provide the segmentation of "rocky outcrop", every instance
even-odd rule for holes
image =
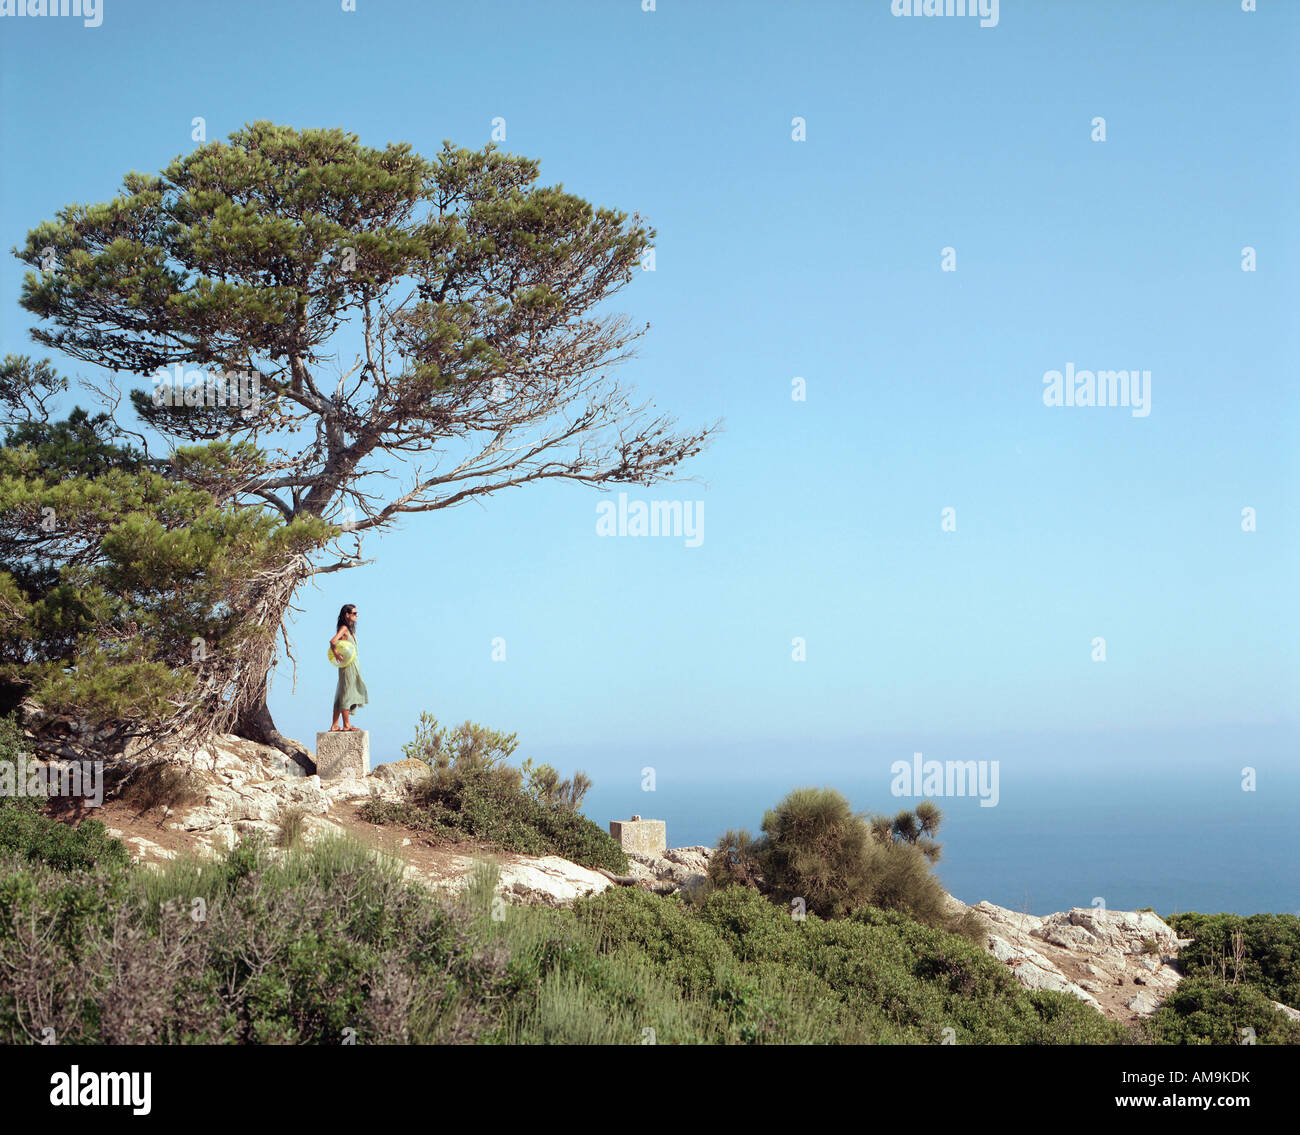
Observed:
[[[199,802],[176,809],[167,826],[190,834],[198,845],[220,850],[233,846],[240,836],[257,832],[273,837],[279,832],[283,813],[296,808],[304,814],[308,832],[327,830],[334,825],[320,821],[340,802],[374,797],[395,800],[402,799],[413,776],[409,767],[395,772],[377,772],[365,777],[322,780],[317,774],[308,775],[296,762],[274,748],[225,734],[201,750],[171,754],[170,761],[187,772]],[[397,762],[405,767],[415,762]]]
[[[702,845],[670,849],[656,855],[639,853],[630,851],[626,853],[629,861],[629,876],[646,885],[669,884],[669,890],[693,891],[704,884],[707,874],[708,862],[713,849]]]
[[[1272,1002],[1275,1009],[1282,1013],[1294,1022],[1300,1023],[1300,1010],[1295,1009],[1278,1002]]]
[[[324,780],[305,771],[279,750],[225,734],[200,751],[173,753],[169,759],[188,774],[195,800],[170,811],[164,825],[199,850],[221,851],[234,845],[241,836],[258,832],[274,840],[287,810],[300,810],[308,840],[322,833],[344,831],[343,807],[372,799],[400,801],[430,773],[425,763],[410,759],[380,765],[367,776]],[[500,870],[498,892],[510,903],[563,906],[617,884],[612,877],[554,856],[492,855]],[[661,856],[629,856],[633,880],[662,892],[699,886],[707,869],[708,847],[670,849]],[[408,877],[440,893],[455,894],[466,889],[473,869],[473,856],[456,854],[418,856],[409,838],[402,841]],[[143,836],[124,836],[133,853],[147,863],[173,858],[175,854]]]
[[[614,885],[609,878],[595,871],[555,856],[498,855],[493,857],[499,869],[497,893],[509,903],[524,905],[568,906],[580,898],[601,892]],[[475,859],[469,856],[456,856],[449,860],[444,869],[435,873],[413,866],[408,869],[408,876],[443,894],[454,895],[462,893],[470,883]]]
[[[953,910],[971,910],[983,919],[987,928],[986,949],[1008,967],[1019,982],[1027,988],[1056,990],[1074,995],[1115,1019],[1149,1016],[1177,984],[1181,976],[1172,964],[1190,939],[1182,939],[1154,913],[1081,908],[1040,917],[1015,912],[984,901],[968,908],[949,896]]]

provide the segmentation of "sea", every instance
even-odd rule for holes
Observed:
[[[934,869],[947,891],[970,905],[982,900],[1034,915],[1102,904],[1117,911],[1150,907],[1163,916],[1183,911],[1300,914],[1300,768],[1275,750],[1254,760],[1249,753],[1193,762],[1121,760],[1103,767],[1046,767],[1040,762],[1002,762],[997,799],[925,793],[943,812],[938,837],[943,852]],[[757,764],[727,778],[689,775],[687,770],[639,778],[596,774],[582,811],[601,825],[636,814],[666,821],[669,846],[713,845],[729,827],[760,835],[764,814],[793,788],[805,785],[835,787],[861,812],[892,814],[923,798],[894,794],[898,777],[827,771],[819,776],[814,762],[804,761],[783,772]],[[896,754],[908,766],[912,755]]]

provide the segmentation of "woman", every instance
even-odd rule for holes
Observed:
[[[366,687],[360,674],[356,658],[348,666],[339,668],[336,692],[333,709],[333,721],[330,731],[360,731],[350,723],[350,714],[367,703],[368,699]],[[339,642],[350,641],[355,645],[356,641],[355,631],[357,619],[356,605],[347,604],[341,610],[338,617],[336,633],[331,640],[331,651]],[[338,727],[341,714],[342,728]]]

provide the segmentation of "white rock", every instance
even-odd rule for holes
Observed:
[[[210,831],[222,825],[228,825],[230,818],[230,810],[226,808],[212,808],[202,807],[188,810],[182,816],[180,820],[170,825],[185,831]]]
[[[230,812],[238,808],[240,803],[240,793],[231,787],[221,785],[209,789],[206,799],[207,807],[214,810],[221,809]]]
[[[514,857],[502,863],[498,891],[511,901],[559,906],[567,905],[588,894],[601,893],[613,884],[603,875],[558,857],[546,856],[537,858],[527,857]]]
[[[389,788],[395,790],[396,798],[403,798],[408,789],[428,779],[431,774],[429,768],[424,762],[410,758],[378,765],[368,776],[382,782]]]
[[[225,823],[212,829],[207,833],[210,841],[214,848],[224,851],[234,847],[239,840],[233,824]]]
[[[278,787],[277,795],[289,805],[304,808],[310,813],[319,815],[329,811],[330,799],[323,790],[320,777],[313,775],[284,782]]]
[[[365,778],[348,777],[330,780],[327,784],[323,785],[322,790],[331,802],[335,802],[381,795],[385,786],[383,782]]]
[[[1051,959],[1021,941],[1014,943],[1000,936],[991,934],[988,941],[987,947],[994,957],[1006,964],[1020,984],[1030,989],[1047,989],[1071,994],[1099,1008],[1099,1004],[1091,992],[1068,979]]]
[[[171,860],[176,858],[177,854],[174,850],[166,849],[143,837],[138,836],[126,837],[125,842],[142,858],[153,857],[157,859]]]
[[[1291,1020],[1300,1023],[1300,1010],[1295,1009],[1278,1002],[1272,1002],[1275,1009],[1285,1015]]]
[[[1183,943],[1166,924],[1151,912],[1127,912],[1078,908],[1040,918],[982,902],[971,908],[985,919],[989,935],[986,945],[990,952],[1005,962],[1025,987],[1057,989],[1098,1005],[1094,995],[1108,986],[1126,986],[1130,981],[1145,987],[1128,999],[1131,1012],[1148,1015],[1181,978],[1170,964]],[[1098,979],[1074,982],[1061,967]],[[1145,953],[1148,941],[1155,941],[1160,954]],[[950,898],[950,909],[965,909],[962,903]]]
[[[534,904],[556,907],[567,906],[585,895],[599,893],[613,885],[609,879],[599,873],[555,856],[533,857],[509,854],[501,859],[497,891],[508,903],[523,905]],[[447,873],[434,879],[408,864],[407,876],[443,894],[455,895],[465,891],[475,865],[471,856],[455,856],[446,863]]]
[[[273,825],[277,822],[281,811],[280,804],[272,794],[265,792],[255,792],[241,795],[239,803],[234,812],[232,818],[237,821],[258,821]]]
[[[1160,999],[1148,989],[1141,989],[1124,1003],[1127,1007],[1140,1015],[1150,1015],[1159,1007]]]
[[[304,837],[308,843],[323,836],[331,836],[344,833],[347,829],[320,816],[308,814],[303,820]]]

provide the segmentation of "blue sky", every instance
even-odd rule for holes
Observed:
[[[633,500],[703,501],[704,542],[596,535],[598,492],[577,486],[530,487],[455,510],[413,517],[365,547],[376,563],[305,589],[291,633],[301,666],[277,678],[271,705],[283,730],[308,742],[328,724],[334,674],[323,656],[340,604],[357,602],[374,760],[394,759],[422,710],[519,732],[523,749],[627,788],[651,762],[663,777],[723,781],[757,771],[860,778],[867,752],[907,759],[920,745],[1086,767],[1122,749],[1172,773],[1191,758],[1235,778],[1242,756],[1224,737],[1280,768],[1297,740],[1297,424],[1296,53],[1300,6],[1268,0],[1244,14],[1237,0],[1001,4],[996,28],[963,18],[894,18],[888,3],[673,2],[417,4],[360,0],[354,13],[328,2],[157,5],[104,0],[103,24],[0,17],[0,214],[6,251],[65,203],[110,199],[128,169],[154,171],[191,147],[191,118],[203,115],[211,141],[255,119],[352,129],[370,146],[404,140],[431,156],[444,140],[479,148],[503,116],[507,150],[541,160],[540,181],[645,218],[658,230],[655,271],[639,273],[608,308],[652,326],[619,376],[691,428],[722,417],[726,430],[690,470],[698,482],[625,489]],[[1043,405],[1043,374],[1066,368],[1149,370],[1152,411]],[[5,351],[34,351],[17,299],[23,267],[9,255],[0,267],[0,333]],[[98,377],[85,363],[54,360],[70,376]],[[1257,271],[1241,271],[1242,247],[1257,249]],[[791,401],[793,377],[807,380],[807,402]],[[956,249],[956,272],[940,271],[943,248]],[[1241,531],[1245,506],[1257,510],[1257,532]],[[1106,118],[1106,141],[1090,140],[1094,116]],[[807,662],[791,661],[794,637],[806,639]],[[1105,637],[1107,661],[1092,661],[1093,637]],[[957,531],[940,530],[945,507],[956,509]],[[495,636],[506,639],[506,662],[491,661]],[[806,119],[806,142],[791,140],[794,117]]]

